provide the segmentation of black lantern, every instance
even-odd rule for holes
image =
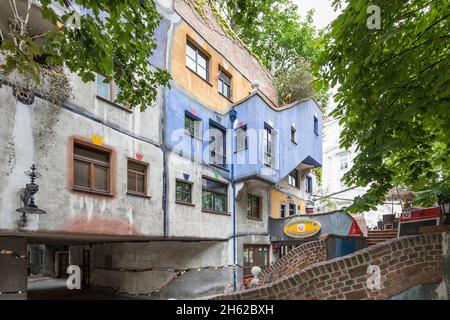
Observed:
[[[22,207],[15,210],[21,213],[21,217],[19,223],[19,227],[25,227],[27,220],[27,214],[47,214],[44,210],[39,209],[35,203],[34,196],[39,190],[39,186],[34,181],[41,176],[37,171],[36,173],[36,168],[34,163],[30,169],[24,173],[30,178],[30,183],[26,184],[26,187],[21,190],[20,195],[20,199]]]
[[[439,200],[439,205],[443,218],[443,224],[446,225],[450,225],[450,198],[447,196],[445,196],[440,202]]]

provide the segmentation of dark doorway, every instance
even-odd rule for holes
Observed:
[[[57,256],[58,258],[58,271],[57,278],[66,278],[67,276],[67,269],[69,265],[69,253],[67,252],[59,252]]]
[[[90,249],[83,249],[82,254],[83,258],[82,263],[83,263],[82,268],[82,287],[85,288],[89,287],[90,285]]]

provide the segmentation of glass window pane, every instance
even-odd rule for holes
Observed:
[[[226,201],[225,197],[224,195],[214,194],[214,210],[219,211],[225,211],[226,205],[225,201]]]
[[[105,163],[109,163],[109,153],[103,151],[90,149],[90,148],[80,145],[75,145],[74,150],[74,155],[86,158],[88,159],[100,161]]]
[[[133,161],[128,161],[128,170],[132,170],[137,172],[144,173],[146,172],[146,165],[140,164]]]
[[[101,97],[108,100],[111,100],[110,91],[110,83],[104,83],[105,77],[101,75],[97,74],[97,95]]]
[[[197,69],[197,74],[198,72],[199,76],[206,80],[207,78],[207,76],[206,69],[203,69],[203,68],[199,66]]]
[[[196,64],[194,59],[193,61],[190,57],[186,57],[186,65],[191,69],[194,71],[196,71]]]
[[[136,173],[130,172],[128,172],[127,181],[128,191],[132,191],[136,192]]]
[[[84,162],[76,160],[74,162],[74,185],[77,186],[88,188],[90,187],[89,182],[89,163]]]
[[[195,61],[196,57],[196,50],[188,43],[187,42],[186,49],[186,53],[187,57],[189,57],[193,60]]]
[[[94,165],[94,189],[104,191],[108,191],[108,168],[107,168],[100,166]]]
[[[145,177],[146,176],[137,174],[136,178],[137,182],[137,192],[144,193],[145,193]]]
[[[212,193],[207,191],[203,191],[202,194],[202,208],[204,209],[208,209],[212,210],[213,209],[212,202]]]
[[[200,67],[204,69],[208,68],[207,67],[207,61],[206,57],[199,52],[197,58],[197,62]]]

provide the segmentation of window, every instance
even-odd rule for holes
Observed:
[[[201,137],[200,131],[201,123],[200,119],[194,116],[187,112],[185,112],[185,119],[184,123],[185,133],[188,135],[197,139],[200,139]]]
[[[293,186],[294,187],[298,187],[298,171],[295,169],[291,171],[288,176],[288,181],[289,185]]]
[[[73,185],[74,189],[86,191],[106,193],[110,193],[110,151],[106,151],[102,148],[82,143],[76,142],[74,145],[74,149],[73,158],[74,156]]]
[[[297,143],[297,136],[296,134],[297,130],[295,126],[296,125],[291,125],[291,141],[295,143]]]
[[[238,152],[244,150],[248,148],[248,147],[247,127],[248,126],[244,126],[239,128],[236,130],[236,152]]]
[[[186,47],[186,66],[197,74],[202,78],[207,81],[209,80],[209,60],[207,56],[202,52],[194,45],[187,40]]]
[[[306,179],[306,192],[308,193],[312,193],[313,191],[312,181],[312,177],[308,176]]]
[[[224,167],[226,163],[226,134],[224,130],[218,126],[210,122],[210,142],[209,146],[210,150],[210,163]]]
[[[105,78],[103,75],[97,74],[97,96],[105,100],[110,102],[115,103],[118,95],[121,91],[121,89],[118,85],[117,86],[113,80],[108,83],[104,82]]]
[[[230,98],[231,96],[231,77],[220,68],[219,69],[218,88],[219,93],[226,97],[226,98]]]
[[[128,188],[127,189],[128,193],[136,194],[141,195],[147,195],[147,171],[148,165],[131,159],[128,159],[128,169],[127,184]]]
[[[188,204],[192,204],[192,184],[193,183],[180,180],[176,180],[176,202],[184,203]]]
[[[260,197],[249,194],[247,196],[247,216],[248,218],[257,219],[261,219],[261,208],[260,203],[261,205],[261,199]]]
[[[280,217],[282,218],[286,217],[286,206],[285,204],[281,204],[280,207]]]
[[[264,267],[269,265],[269,251],[270,245],[250,245],[244,244],[243,257],[244,277],[251,276],[251,269],[255,266]]]
[[[272,134],[272,130],[269,126],[265,125],[264,132],[264,164],[269,166],[273,166],[272,143],[273,138]]]
[[[289,216],[297,214],[296,213],[296,204],[294,203],[290,203],[289,206]]]
[[[318,119],[315,115],[314,118],[314,131],[316,135],[319,135],[319,129],[318,127],[319,125]]]
[[[228,188],[226,184],[207,178],[202,178],[202,209],[206,211],[211,211],[215,212],[226,213],[227,209],[227,202]]]
[[[348,154],[346,153],[339,155],[339,166],[341,171],[348,169],[349,164],[348,161]]]

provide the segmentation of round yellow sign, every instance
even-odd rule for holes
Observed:
[[[320,223],[318,221],[308,218],[299,218],[291,221],[287,223],[284,227],[284,233],[289,236],[295,238],[305,238],[310,237],[316,234],[320,231],[321,227]]]

